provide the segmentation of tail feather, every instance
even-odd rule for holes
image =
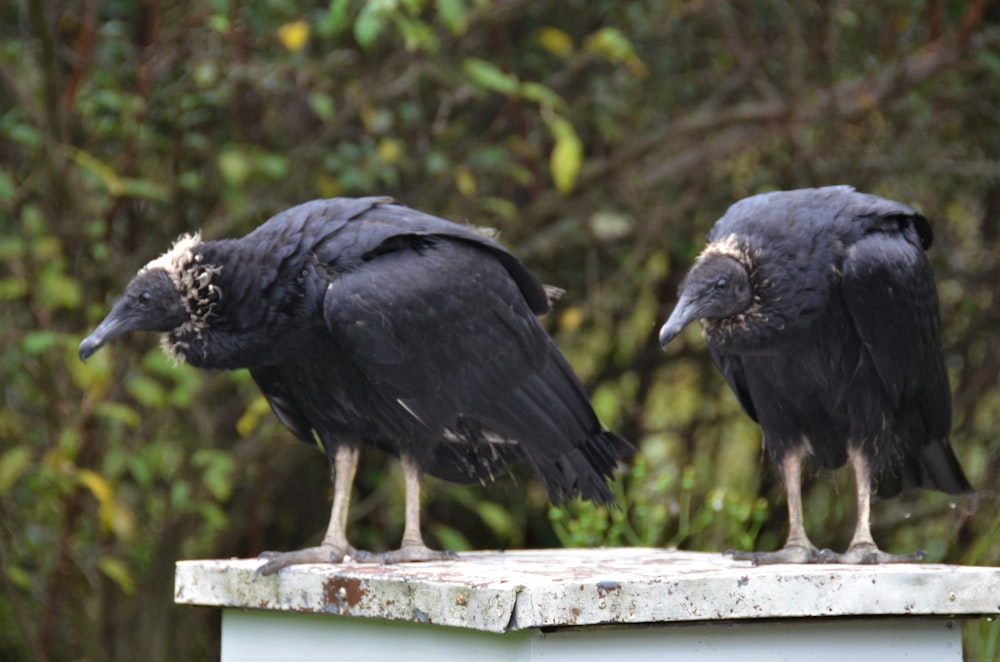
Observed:
[[[476,414],[464,414],[436,445],[433,455],[423,466],[424,472],[458,483],[489,482],[513,462],[526,461],[544,484],[551,502],[558,504],[578,496],[602,504],[613,502],[614,497],[606,481],[612,478],[618,461],[634,454],[634,447],[616,434],[603,430],[581,386],[561,356],[555,351],[556,360],[550,360],[541,371],[528,378],[508,397],[480,404]]]
[[[939,440],[924,446],[918,453],[905,457],[902,464],[895,473],[882,477],[878,485],[878,495],[882,498],[891,498],[903,492],[918,489],[930,489],[952,494],[968,494],[974,491],[947,440]]]

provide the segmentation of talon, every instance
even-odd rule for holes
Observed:
[[[741,550],[729,549],[724,552],[724,555],[734,560],[741,561],[753,561],[756,552]]]
[[[452,551],[446,550],[434,550],[427,547],[422,544],[404,544],[398,549],[380,553],[361,552],[353,558],[360,563],[376,563],[386,565],[401,563],[420,562],[428,562],[460,559],[459,555]]]
[[[786,564],[801,564],[821,562],[824,552],[828,551],[821,552],[811,545],[804,545],[796,543],[791,543],[779,550],[768,552],[752,552],[737,550],[727,550],[726,555],[736,560],[750,561],[754,566],[763,565]]]
[[[283,568],[294,565],[314,563],[323,564],[333,564],[340,563],[349,555],[353,557],[357,552],[350,546],[343,547],[331,545],[320,545],[320,546],[287,552],[265,551],[258,555],[258,559],[266,559],[267,562],[258,567],[254,572],[252,577],[253,581],[262,576],[267,576],[276,573]]]
[[[921,561],[926,555],[926,551],[922,550],[904,555],[897,555],[888,553],[881,550],[873,543],[866,542],[853,545],[843,554],[831,553],[825,557],[824,562],[844,564],[870,565],[904,563],[912,563]]]

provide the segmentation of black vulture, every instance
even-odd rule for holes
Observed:
[[[917,561],[923,552],[899,556],[879,551],[870,532],[870,503],[873,492],[886,498],[917,487],[959,494],[972,491],[948,441],[951,418],[950,392],[942,350],[937,296],[931,267],[923,252],[933,240],[930,225],[921,214],[902,204],[840,186],[759,194],[734,204],[713,226],[707,244],[680,286],[678,303],[659,333],[664,348],[688,323],[699,319],[711,356],[747,414],[762,427],[764,448],[785,482],[790,529],[785,547],[775,553],[730,553],[759,563],[804,562],[875,563]],[[849,462],[856,479],[857,515],[855,531],[846,554],[816,550],[804,530],[801,497],[801,471],[806,460],[821,468],[837,468]]]
[[[474,230],[400,205],[387,198],[338,198],[309,202],[279,213],[242,238],[204,242],[198,234],[181,237],[168,252],[141,268],[107,316],[78,349],[84,360],[112,339],[135,330],[163,331],[162,347],[171,357],[199,368],[248,369],[281,423],[303,442],[321,444],[331,464],[334,494],[329,526],[321,545],[293,552],[262,554],[269,559],[257,572],[266,575],[296,563],[342,561],[347,555],[359,560],[398,562],[452,558],[454,554],[428,549],[420,530],[419,479],[425,473],[462,484],[490,482],[513,461],[530,464],[555,503],[576,496],[606,504],[614,500],[607,483],[618,460],[633,453],[631,444],[601,427],[580,382],[536,318],[550,309],[546,289],[508,250]],[[352,485],[360,446],[367,443],[401,459],[406,487],[405,528],[400,548],[378,556],[351,548],[345,532]]]

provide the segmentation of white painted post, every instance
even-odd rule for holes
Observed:
[[[534,550],[466,553],[457,561],[389,566],[354,564],[295,566],[256,581],[250,580],[258,560],[184,561],[177,564],[175,602],[223,608],[222,661],[410,660],[571,660],[628,657],[629,662],[657,659],[713,660],[796,659],[962,660],[960,619],[1000,614],[1000,568],[907,564],[881,566],[795,565],[756,567],[718,555],[654,549],[624,548],[580,550]]]

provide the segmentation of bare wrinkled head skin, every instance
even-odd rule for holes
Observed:
[[[752,290],[748,270],[741,261],[724,252],[706,252],[695,264],[681,285],[679,299],[667,322],[661,328],[659,338],[664,349],[687,325],[696,320],[720,320],[736,316],[746,311],[752,305]]]
[[[121,298],[116,302],[107,316],[81,344],[79,350],[80,360],[86,360],[102,347],[116,338],[134,331],[168,332],[183,324],[189,317],[183,296],[168,273],[162,269],[142,269],[129,284]]]

